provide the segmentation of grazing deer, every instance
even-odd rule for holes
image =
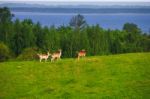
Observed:
[[[50,55],[48,51],[47,54],[37,54],[39,57],[41,63],[42,59],[45,59],[45,63]]]
[[[60,48],[58,51],[52,54],[51,55],[51,63],[54,59],[58,59],[57,60],[61,58],[62,52],[62,50]]]
[[[86,55],[86,51],[84,50],[82,50],[77,53],[78,57],[77,55],[78,59],[78,61],[80,57],[85,57]]]

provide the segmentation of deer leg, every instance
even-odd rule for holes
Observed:
[[[53,60],[53,56],[51,59],[51,63]]]
[[[57,57],[57,60],[61,59],[59,58],[61,57]]]
[[[78,55],[78,61],[80,57]]]
[[[59,60],[61,60],[61,56],[59,56]]]

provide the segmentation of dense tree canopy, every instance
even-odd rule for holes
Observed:
[[[59,49],[62,49],[63,53],[62,52],[63,57],[75,57],[77,51],[84,49],[87,51],[88,55],[94,55],[113,54],[122,53],[135,52],[139,52],[150,51],[150,35],[148,34],[144,34],[136,24],[130,23],[125,23],[122,30],[118,30],[104,29],[98,25],[94,25],[90,26],[87,25],[86,21],[82,15],[78,15],[73,17],[70,21],[70,25],[68,26],[63,26],[57,27],[53,26],[49,27],[43,27],[38,23],[33,23],[32,20],[28,19],[21,21],[18,19],[12,21],[12,17],[13,15],[9,10],[8,8],[0,8],[0,42],[2,42],[6,44],[12,51],[17,56],[22,53],[24,49],[29,48],[37,48],[39,52],[40,51],[44,52],[48,51],[53,52]]]

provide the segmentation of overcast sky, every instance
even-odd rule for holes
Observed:
[[[51,5],[81,5],[79,4],[86,5],[141,5],[148,6],[146,5],[150,6],[150,0],[0,0],[0,4],[3,3],[21,3],[32,4],[36,4]],[[142,2],[144,3],[141,3]]]
[[[18,1],[19,2],[23,2],[34,1],[34,2],[38,1],[47,2],[47,1],[54,2],[150,2],[150,0],[0,0],[1,3],[1,1],[6,2],[10,2],[8,1],[14,2]]]

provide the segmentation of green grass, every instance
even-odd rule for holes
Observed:
[[[41,63],[37,61],[24,61],[18,62],[12,61],[8,62],[0,63],[0,99],[149,99],[150,97],[150,53],[132,53],[130,54],[125,54],[105,56],[101,56],[87,57],[82,59],[78,61],[75,59],[63,59],[56,62],[51,63],[50,61],[45,63],[46,62]]]

